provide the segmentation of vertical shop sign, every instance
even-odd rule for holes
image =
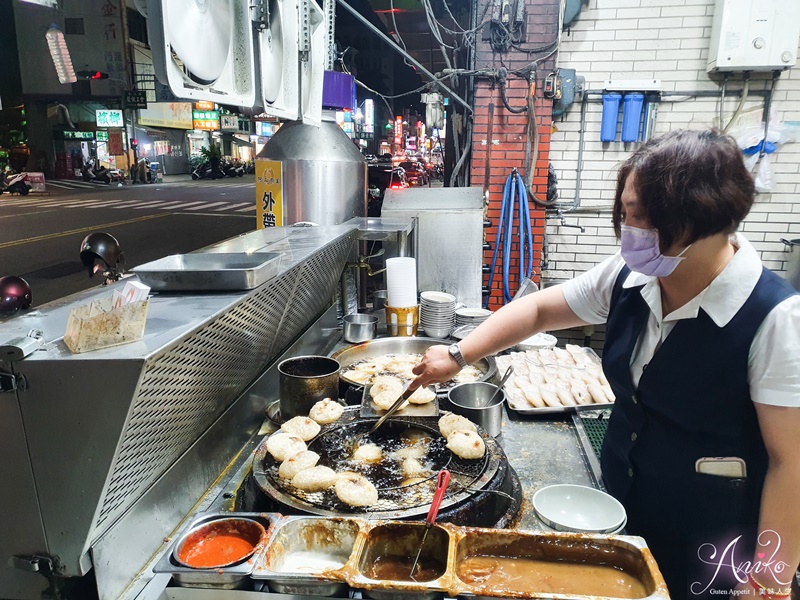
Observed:
[[[256,159],[256,175],[257,229],[272,227],[283,226],[282,162],[278,161]]]
[[[111,156],[121,156],[125,154],[121,130],[116,130],[112,129],[108,131],[108,140],[107,144],[108,154]]]

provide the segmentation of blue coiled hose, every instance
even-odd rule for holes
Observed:
[[[510,302],[513,297],[510,288],[509,277],[510,273],[511,249],[515,208],[518,215],[519,263],[519,283],[531,276],[533,267],[533,240],[527,192],[524,183],[517,170],[513,169],[505,183],[495,245],[488,284],[489,293],[486,298],[483,306],[488,306],[492,291],[492,285],[498,256],[499,248],[503,246],[502,266],[504,303]]]

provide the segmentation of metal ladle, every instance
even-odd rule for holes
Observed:
[[[484,408],[490,406],[493,402],[496,397],[500,392],[507,381],[514,372],[513,366],[509,366],[499,384],[494,394],[490,397],[488,401],[478,408]]]

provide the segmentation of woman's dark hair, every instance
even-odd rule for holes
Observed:
[[[723,232],[732,233],[748,213],[754,201],[755,189],[752,178],[744,165],[741,153],[733,139],[716,130],[704,131],[677,130],[648,141],[623,164],[618,173],[613,213],[613,225],[618,238],[622,221],[622,193],[629,175],[635,176],[633,184],[645,217],[658,232],[662,252],[679,242],[687,245],[705,237]]]

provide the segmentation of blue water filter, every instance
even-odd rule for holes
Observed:
[[[615,141],[617,136],[617,128],[619,107],[622,95],[615,92],[608,92],[603,94],[602,99],[603,103],[600,140],[603,142],[608,142]]]
[[[639,138],[639,129],[644,99],[644,93],[627,93],[624,98],[622,132],[622,142],[637,142]]]

